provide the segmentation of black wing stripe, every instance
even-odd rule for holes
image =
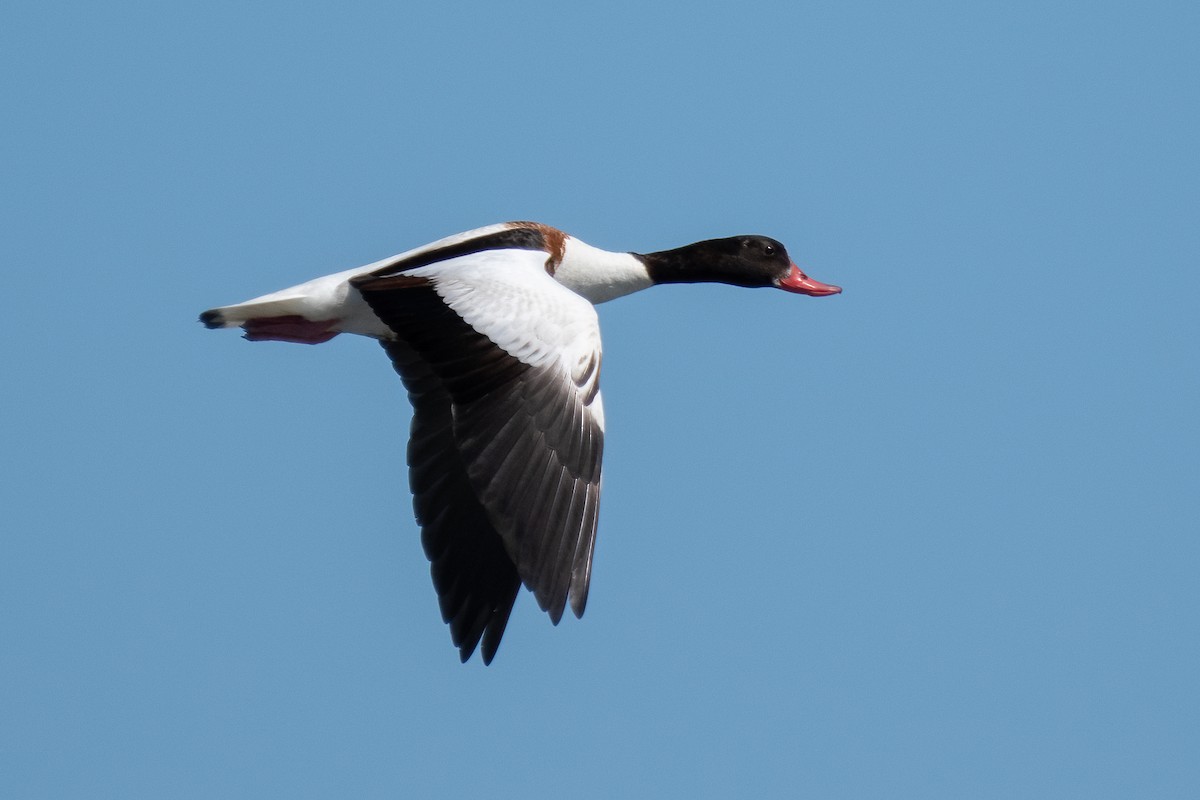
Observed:
[[[422,267],[459,257],[488,250],[509,249],[536,250],[548,251],[548,244],[542,231],[534,227],[514,227],[508,229],[462,241],[393,262],[363,277],[367,279],[392,276]]]

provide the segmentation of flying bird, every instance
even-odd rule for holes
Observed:
[[[609,252],[589,245],[554,228],[534,222],[509,222],[466,231],[364,266],[320,278],[238,304],[205,310],[199,320],[209,328],[241,327],[247,340],[318,344],[346,332],[378,339],[406,388],[414,410],[407,456],[416,516],[442,614],[464,663],[479,646],[485,665],[493,660],[522,583],[557,625],[568,603],[577,618],[583,614],[588,594],[600,496],[604,417],[600,388],[601,341],[595,305],[657,284],[715,282],[745,287],[770,287],[813,296],[835,295],[842,289],[811,279],[795,265],[780,242],[760,235],[719,238],[648,254]]]

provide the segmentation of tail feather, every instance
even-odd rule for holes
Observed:
[[[199,318],[200,322],[210,329],[239,327],[250,321],[258,319],[287,316],[304,316],[305,309],[302,295],[268,300],[253,300],[238,304],[211,309],[202,313]]]
[[[215,329],[225,327],[222,309],[211,309],[200,314],[199,321],[210,329]]]
[[[364,267],[316,279],[269,294],[256,297],[241,303],[209,309],[200,315],[200,321],[208,328],[245,328],[250,339],[258,341],[265,338],[312,343],[324,341],[339,332],[353,333],[376,338],[393,338],[392,332],[374,313],[358,291],[352,288],[348,281]]]

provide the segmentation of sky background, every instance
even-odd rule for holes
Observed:
[[[11,798],[759,797],[763,798],[1200,797],[1200,87],[1200,7],[1193,3],[509,3],[8,3],[0,14],[0,296],[5,334],[0,341],[0,796]],[[741,232],[776,236],[813,278],[845,286],[844,295],[820,299],[710,285],[658,288],[601,307],[608,437],[604,500],[588,613],[554,628],[523,592],[494,665],[460,664],[440,618],[412,515],[403,458],[410,411],[401,386],[375,343],[346,335],[319,347],[249,342],[197,324],[198,312],[381,258],[444,235],[507,219],[538,219],[607,249],[648,251]]]

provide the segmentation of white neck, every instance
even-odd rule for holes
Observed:
[[[650,287],[653,283],[644,263],[630,253],[615,253],[594,247],[572,237],[567,237],[564,256],[554,274],[555,279],[593,303],[597,304]]]

